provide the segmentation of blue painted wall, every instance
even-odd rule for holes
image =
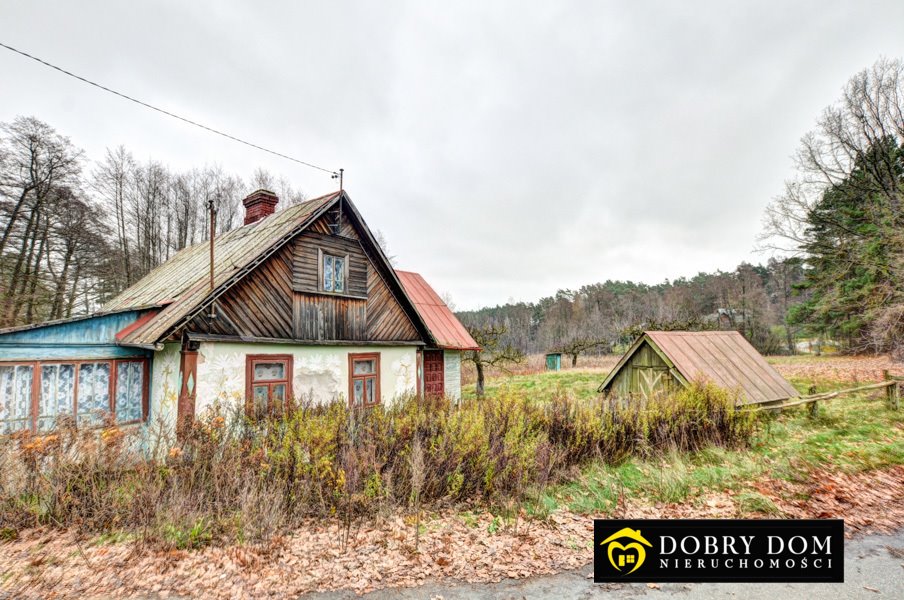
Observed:
[[[115,334],[138,319],[146,311],[126,311],[37,327],[32,329],[0,333],[0,361],[32,360],[117,358],[150,356],[151,352],[143,349],[124,347],[116,344]]]

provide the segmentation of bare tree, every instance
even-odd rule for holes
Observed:
[[[1,323],[9,325],[20,321],[20,313],[25,312],[23,318],[30,321],[36,317],[36,307],[47,294],[43,265],[48,246],[54,214],[54,202],[64,194],[63,190],[76,182],[80,171],[81,152],[50,126],[32,117],[18,117],[11,123],[0,126],[3,136],[0,140],[0,196],[2,200],[3,233],[0,239],[0,267],[3,283]]]
[[[506,370],[508,365],[521,362],[525,356],[522,351],[501,341],[505,332],[505,327],[490,326],[488,327],[471,327],[467,329],[481,349],[474,351],[466,351],[461,358],[474,364],[477,372],[476,393],[478,397],[483,396],[485,389],[485,369],[490,366]]]
[[[0,256],[4,253],[16,226],[20,223],[23,213],[40,207],[53,187],[70,183],[80,173],[82,152],[74,147],[67,138],[60,135],[49,125],[33,117],[18,117],[11,123],[0,125],[3,136],[0,151],[2,158],[0,177],[0,187],[6,211],[6,221],[0,241]]]
[[[863,180],[864,192],[883,194],[900,210],[901,180],[898,167],[887,153],[876,153],[871,150],[890,138],[904,141],[904,61],[881,59],[870,68],[863,70],[852,78],[845,87],[840,101],[824,110],[815,129],[804,136],[795,158],[797,177],[786,184],[785,192],[771,202],[767,209],[761,241],[763,247],[797,255],[808,240],[809,217],[827,189],[846,183],[856,163],[862,164],[872,177]]]
[[[764,247],[803,258],[805,267],[805,286],[812,294],[801,310],[794,310],[794,320],[807,326],[815,334],[832,336],[853,351],[904,351],[904,328],[895,329],[904,299],[904,244],[902,206],[904,199],[904,61],[882,59],[849,79],[839,101],[824,110],[815,129],[803,137],[796,159],[796,177],[786,185],[785,192],[768,206],[761,240]]]
[[[132,265],[131,231],[129,225],[130,215],[128,195],[132,189],[136,166],[133,156],[121,145],[114,149],[107,149],[104,159],[95,170],[92,177],[92,185],[103,201],[112,211],[120,263],[117,275],[120,279],[120,286],[127,287],[137,280]]]

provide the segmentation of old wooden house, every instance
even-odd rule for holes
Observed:
[[[337,192],[275,212],[278,199],[271,191],[258,190],[245,199],[245,225],[216,239],[212,256],[208,241],[185,249],[113,299],[94,315],[0,331],[0,430],[49,429],[59,416],[74,416],[81,425],[93,425],[111,417],[121,423],[139,423],[158,418],[173,423],[180,417],[195,417],[217,400],[242,404],[250,417],[281,411],[289,398],[313,402],[344,401],[364,408],[412,393],[460,396],[460,353],[478,346],[420,274],[395,271],[346,192]]]
[[[655,394],[671,392],[686,386],[693,381],[709,381],[736,394],[740,403],[765,403],[783,400],[799,395],[794,387],[784,379],[738,331],[714,331],[698,332],[676,331],[648,331],[638,338],[616,365],[599,388],[601,392],[620,397],[637,397],[648,398]]]

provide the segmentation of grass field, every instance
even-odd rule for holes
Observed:
[[[557,391],[566,391],[578,398],[591,398],[597,395],[597,389],[605,377],[608,371],[603,369],[570,369],[557,372],[542,372],[531,374],[516,374],[491,377],[486,382],[486,394],[491,395],[508,390],[528,392],[538,400],[550,399]],[[474,398],[475,390],[473,383],[462,386],[462,391],[465,398]]]
[[[763,480],[805,481],[812,472],[820,470],[849,473],[904,464],[904,409],[895,412],[886,405],[884,389],[843,397],[820,403],[817,419],[809,418],[806,407],[790,408],[778,415],[762,415],[752,447],[742,452],[711,448],[692,454],[672,453],[661,459],[650,461],[634,458],[617,465],[592,465],[577,473],[571,482],[546,490],[535,508],[543,512],[561,507],[584,513],[606,513],[615,510],[618,497],[657,502],[689,502],[713,492],[731,493],[742,510],[764,514],[777,514],[778,510],[771,500],[758,491],[757,487]],[[814,384],[819,392],[880,380],[884,368],[901,375],[901,366],[884,358],[807,357],[769,359],[802,393]],[[608,370],[604,368],[579,368],[560,371],[496,376],[487,381],[488,393],[508,390],[528,392],[540,402],[558,392],[586,398],[594,397]],[[473,384],[464,388],[465,396],[474,396]]]

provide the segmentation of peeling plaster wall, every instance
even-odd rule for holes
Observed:
[[[461,352],[453,350],[444,350],[444,391],[446,396],[452,399],[458,400],[461,396]]]
[[[382,401],[387,403],[404,394],[414,393],[416,384],[416,346],[397,347],[373,346],[304,346],[285,344],[254,344],[206,342],[201,344],[198,359],[198,377],[196,411],[199,415],[218,399],[222,401],[243,402],[246,388],[246,354],[291,354],[293,358],[293,392],[296,398],[309,399],[318,403],[326,403],[339,398],[348,398],[348,354],[353,353],[380,353],[380,381]],[[178,349],[176,353],[178,371]]]
[[[181,383],[179,369],[181,343],[167,343],[163,350],[154,353],[152,365],[150,395],[149,418],[148,422],[153,426],[160,420],[169,427],[174,427],[176,421],[178,396]]]

